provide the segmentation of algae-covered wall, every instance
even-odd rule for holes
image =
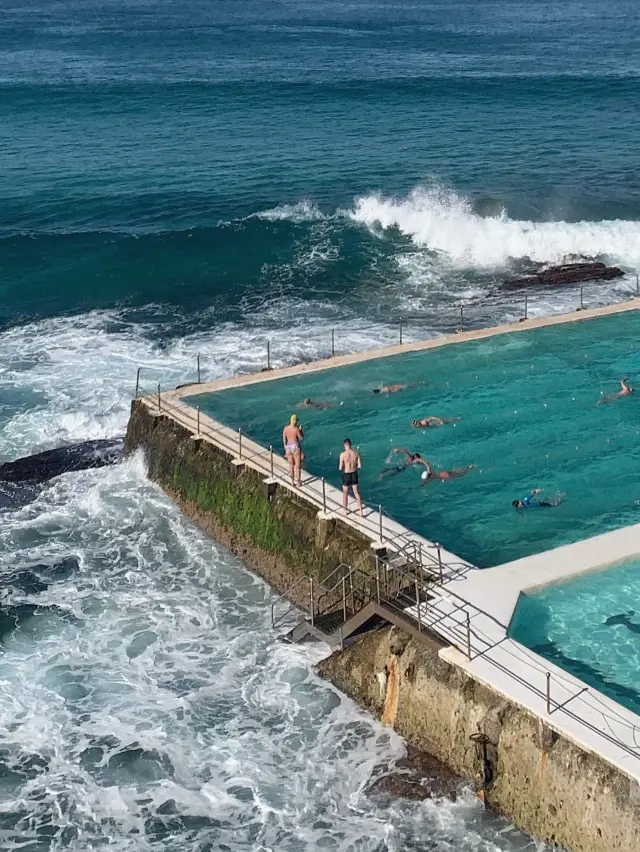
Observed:
[[[259,473],[247,467],[232,464],[232,457],[205,440],[194,440],[191,432],[169,417],[153,414],[141,400],[133,402],[124,448],[129,452],[141,447],[145,450],[150,477],[162,487],[198,525],[243,558],[247,564],[281,592],[288,591],[298,578],[309,576],[321,580],[342,563],[355,564],[363,558],[374,560],[369,540],[338,519],[323,520],[312,505],[287,488],[267,487]],[[289,596],[298,603],[305,603],[308,590],[301,586],[297,595],[295,591]]]
[[[536,837],[564,846],[576,852],[637,852],[640,848],[640,785],[595,755],[586,752],[554,733],[544,722],[471,678],[461,669],[440,659],[436,653],[393,627],[367,635],[318,664],[318,671],[361,705],[392,726],[413,745],[430,752],[461,775],[477,778],[481,785],[487,771],[486,802],[509,817]],[[487,736],[486,765],[470,736],[479,732]]]

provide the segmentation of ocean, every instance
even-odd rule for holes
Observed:
[[[448,328],[461,300],[472,314],[489,294],[495,321],[513,316],[514,307],[494,297],[501,280],[537,264],[587,256],[620,265],[625,278],[589,287],[590,298],[606,301],[629,293],[640,265],[640,192],[635,150],[639,129],[640,22],[631,0],[540,0],[533,5],[507,0],[298,1],[40,0],[29,4],[5,0],[0,39],[0,463],[67,443],[123,435],[138,366],[148,387],[193,379],[197,353],[206,379],[263,367],[269,342],[272,364],[286,364],[327,354],[332,329],[339,352],[397,340],[400,315],[408,338]],[[463,794],[457,802],[405,802],[367,794],[367,781],[403,755],[404,743],[312,674],[323,648],[282,646],[269,631],[269,589],[220,546],[202,536],[146,478],[142,459],[135,457],[111,468],[64,475],[29,498],[0,500],[0,572],[3,607],[22,613],[21,629],[3,629],[0,657],[0,846],[8,850],[318,849],[531,852],[537,845]],[[559,311],[576,305],[576,290],[538,294],[531,311]]]

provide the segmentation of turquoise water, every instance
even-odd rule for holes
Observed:
[[[364,499],[382,506],[392,516],[483,568],[596,534],[640,520],[640,395],[599,405],[602,395],[616,392],[620,376],[640,376],[640,353],[634,343],[640,331],[640,313],[632,313],[506,335],[408,354],[192,397],[190,403],[266,445],[281,446],[281,429],[293,411],[299,414],[304,426],[307,470],[338,484],[337,461],[344,437],[350,436],[363,458],[361,482]],[[437,471],[475,465],[468,475],[452,481],[423,484],[417,468],[379,479],[392,449],[404,446],[428,459]],[[533,487],[542,487],[544,497],[567,495],[559,507],[515,512],[511,500],[525,496]],[[456,421],[438,428],[414,429],[411,419],[432,415]],[[407,383],[411,386],[399,393],[375,395],[371,390],[380,384]],[[326,410],[302,408],[299,403],[306,397],[332,405]],[[390,461],[395,465],[403,460],[397,453]]]
[[[637,603],[640,597],[640,558],[629,562],[527,595],[521,595],[508,634],[514,639],[635,712],[640,714],[640,608]]]

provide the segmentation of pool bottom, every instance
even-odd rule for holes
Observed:
[[[640,714],[640,605],[640,558],[600,571],[584,575],[565,583],[520,596],[509,630],[510,637],[634,712]]]

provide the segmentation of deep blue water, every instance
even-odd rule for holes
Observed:
[[[627,294],[640,261],[640,199],[636,152],[640,128],[640,21],[632,0],[386,2],[171,0],[4,0],[0,20],[0,462],[70,442],[123,434],[138,366],[147,387],[193,379],[197,352],[206,378],[264,367],[267,341],[274,365],[326,355],[333,327],[338,353],[398,339],[397,316],[420,312],[425,319],[405,322],[406,337],[453,326],[452,305],[465,301],[467,322],[477,321],[478,304],[511,272],[577,255],[615,261],[629,274],[619,282],[591,286],[585,297],[598,302]],[[376,801],[364,792],[369,778],[403,754],[403,743],[312,675],[311,664],[319,652],[275,644],[268,617],[269,592],[222,549],[197,532],[146,478],[141,458],[111,469],[66,475],[23,506],[0,494],[0,606],[38,614],[1,640],[0,689],[0,846],[9,849],[48,850],[247,849],[418,850],[504,852],[535,847],[466,797],[456,804]],[[530,312],[575,307],[574,292],[538,294]],[[492,321],[518,315],[516,308],[499,300],[482,308]]]

